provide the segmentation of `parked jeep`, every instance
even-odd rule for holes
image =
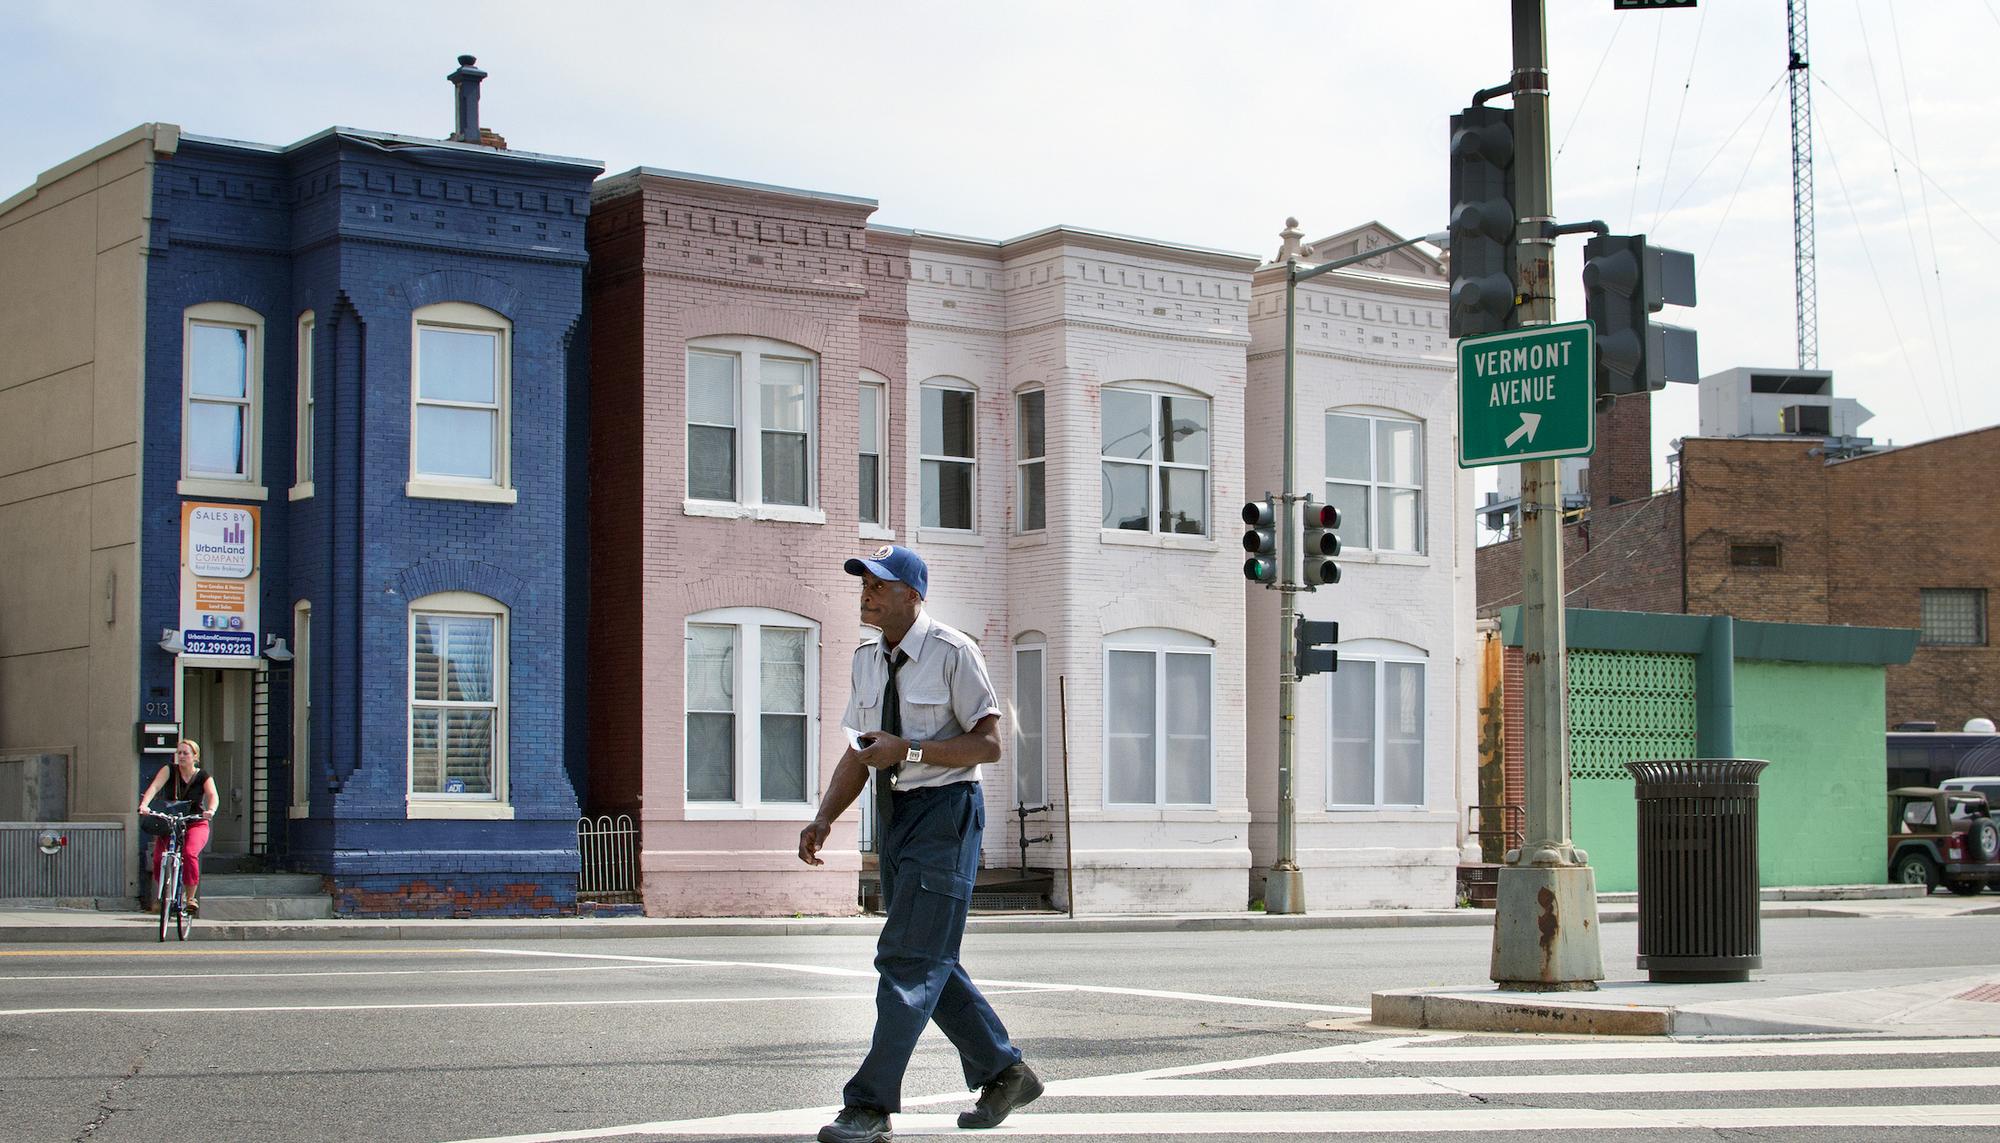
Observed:
[[[1989,882],[2000,882],[2000,824],[1995,823],[1985,796],[1976,792],[1925,787],[1903,787],[1889,791],[1888,879],[1894,883],[1922,885],[1929,891],[1942,884],[1954,894],[1975,895]]]

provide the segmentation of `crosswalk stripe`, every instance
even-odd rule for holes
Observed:
[[[1515,1095],[1813,1090],[1914,1089],[1952,1090],[2000,1086],[2000,1068],[1913,1068],[1810,1071],[1770,1071],[1582,1074],[1570,1073],[1471,1077],[1457,1076],[1424,1076],[1333,1078],[1124,1080],[1117,1077],[1050,1082],[1046,1095],[1066,1098],[1362,1096]]]
[[[1948,1127],[2000,1127],[2000,1104],[1961,1105],[1925,1104],[1816,1107],[1625,1109],[1551,1108],[1484,1108],[1473,1110],[1222,1112],[1018,1113],[992,1135],[1068,1136],[1107,1139],[1123,1135],[1339,1135],[1404,1132],[1458,1133],[1692,1129],[1717,1130],[1798,1127],[1892,1127],[1902,1131]],[[461,1140],[456,1143],[562,1143],[640,1135],[678,1137],[809,1136],[837,1110],[821,1108],[626,1125],[617,1127]],[[895,1115],[893,1125],[898,1138],[960,1134],[953,1115],[928,1113]]]

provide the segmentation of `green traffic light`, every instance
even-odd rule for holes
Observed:
[[[1255,582],[1268,584],[1275,581],[1277,571],[1275,561],[1265,558],[1253,557],[1245,560],[1243,570],[1246,579]]]

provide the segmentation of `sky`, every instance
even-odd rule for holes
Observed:
[[[37,174],[144,121],[169,121],[194,134],[285,144],[337,125],[437,138],[451,131],[454,57],[471,52],[486,71],[481,120],[518,149],[601,160],[611,174],[641,165],[876,198],[878,223],[998,240],[1062,223],[1271,258],[1288,214],[1313,238],[1373,220],[1409,237],[1446,229],[1448,118],[1480,89],[1507,83],[1511,58],[1507,0],[1408,0],[1379,4],[1291,0],[931,0],[682,0],[575,4],[345,0],[342,4],[0,0],[0,199],[32,184]],[[1985,69],[2000,57],[2000,0],[1814,0],[1810,10],[1819,366],[1874,414],[1861,433],[1901,445],[2000,423],[2000,395],[1989,356],[2000,337],[2000,311],[1977,275],[2000,267],[2000,100]],[[1699,305],[1661,316],[1699,331],[1701,370],[1797,365],[1786,7],[1784,0],[1704,0],[1693,10],[1614,12],[1610,0],[1548,0],[1554,200],[1561,221],[1595,220],[1696,255]],[[1698,432],[1695,387],[1677,384],[1655,398],[1655,485],[1665,482],[1672,440]],[[1558,318],[1582,318],[1581,236],[1559,243]]]

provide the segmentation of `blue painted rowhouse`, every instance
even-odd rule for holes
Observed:
[[[575,908],[579,790],[583,787],[583,566],[585,362],[583,351],[584,226],[598,163],[515,151],[477,123],[479,69],[460,57],[457,130],[445,141],[334,127],[284,147],[186,135],[156,169],[146,273],[140,619],[148,640],[141,645],[139,691],[146,710],[172,710],[248,823],[212,843],[275,867],[324,875],[338,914],[425,916],[555,914]]]

